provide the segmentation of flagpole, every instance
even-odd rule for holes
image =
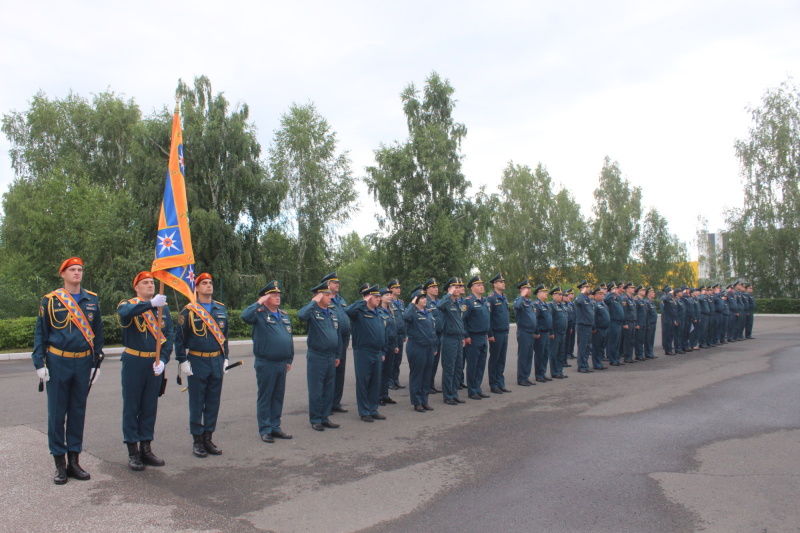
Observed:
[[[160,350],[161,346],[160,339],[163,334],[163,325],[162,321],[163,315],[163,306],[159,307],[158,306],[157,319],[158,330],[160,334],[156,339],[155,364],[157,367],[160,362]],[[164,294],[164,282],[160,280],[159,287],[159,294],[162,295]]]

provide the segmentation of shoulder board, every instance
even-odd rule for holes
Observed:
[[[86,293],[87,293],[93,296],[97,297],[97,293],[84,289]]]
[[[129,303],[129,300],[123,299],[125,300],[121,300],[117,305],[117,307],[118,307],[125,303]]]
[[[44,298],[51,298],[55,297],[55,292],[51,292],[44,295]]]
[[[288,316],[288,312],[287,314],[284,310],[280,309],[279,310],[279,311],[281,315],[285,315]]]
[[[213,301],[214,303],[219,305],[223,307],[225,307],[225,304],[221,302],[214,300]]]

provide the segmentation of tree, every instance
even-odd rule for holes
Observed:
[[[355,208],[356,193],[347,152],[337,153],[337,139],[329,124],[318,112],[312,103],[304,105],[293,104],[281,118],[280,127],[275,133],[270,155],[272,174],[287,192],[283,201],[282,224],[292,239],[293,258],[292,265],[292,279],[297,288],[310,288],[316,284],[330,266],[327,259],[336,228],[348,220]]]
[[[651,208],[645,216],[640,237],[637,248],[639,263],[633,267],[638,270],[636,278],[641,279],[642,283],[652,285],[658,292],[660,288],[667,284],[674,286],[685,284],[694,284],[697,280],[689,264],[687,246],[679,240],[677,236],[669,232],[667,221],[655,208]]]
[[[467,128],[452,117],[456,102],[453,98],[454,88],[435,72],[427,79],[421,95],[412,82],[400,93],[408,129],[408,139],[402,144],[382,145],[374,152],[377,165],[367,167],[366,181],[370,192],[385,212],[378,216],[380,232],[376,236],[376,247],[388,270],[380,273],[385,277],[397,277],[407,284],[422,281],[432,276],[444,279],[454,276],[464,276],[471,270],[478,241],[477,236],[488,228],[490,220],[485,206],[488,199],[481,188],[473,200],[466,196],[470,184],[461,171],[461,144],[467,133]]]
[[[594,193],[595,203],[593,208],[594,218],[591,224],[592,236],[588,250],[588,256],[595,274],[601,281],[618,280],[628,275],[627,269],[640,231],[640,221],[642,212],[640,187],[631,187],[628,181],[622,178],[618,162],[612,162],[606,155],[599,179],[599,184]]]
[[[789,79],[776,88],[767,89],[762,99],[761,106],[747,109],[753,119],[748,138],[735,141],[735,148],[740,164],[740,173],[744,186],[744,207],[728,212],[729,235],[728,243],[736,275],[752,281],[761,297],[800,297],[800,89]]]

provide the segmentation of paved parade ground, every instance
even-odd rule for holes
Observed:
[[[224,450],[221,457],[194,458],[188,428],[188,397],[175,383],[176,361],[168,363],[169,388],[160,401],[153,450],[168,463],[163,467],[130,472],[121,432],[120,361],[109,356],[89,397],[82,464],[93,478],[54,486],[52,457],[48,454],[46,394],[40,393],[31,360],[0,361],[0,496],[2,532],[308,531],[329,533],[363,530],[405,532],[413,531],[692,532],[800,532],[800,317],[756,317],[755,339],[691,353],[647,361],[580,375],[574,362],[565,372],[570,378],[527,388],[516,386],[516,344],[512,328],[505,380],[514,392],[456,406],[443,405],[441,395],[431,395],[432,412],[415,413],[410,406],[407,389],[390,392],[398,404],[380,408],[389,420],[364,423],[356,415],[352,351],[348,352],[345,402],[351,412],[331,417],[343,427],[316,433],[308,423],[304,341],[295,342],[295,362],[288,376],[282,429],[295,438],[266,445],[260,441],[255,416],[256,385],[250,345],[232,346],[230,361],[245,361],[226,375],[215,443]],[[407,384],[408,367],[404,359],[400,383]]]

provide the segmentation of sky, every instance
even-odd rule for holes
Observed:
[[[503,169],[510,161],[533,167],[542,162],[555,181],[572,192],[586,216],[591,214],[594,192],[605,156],[619,163],[624,178],[642,189],[645,208],[656,207],[693,255],[698,216],[706,218],[712,231],[725,227],[725,209],[741,207],[743,194],[734,142],[747,136],[751,123],[747,107],[758,107],[765,91],[800,73],[800,3],[789,0],[732,1],[695,0],[578,2],[500,1],[303,1],[283,2],[207,1],[69,2],[0,0],[4,20],[0,34],[0,114],[24,110],[39,90],[51,98],[64,98],[70,90],[85,97],[110,89],[136,101],[145,115],[173,104],[177,81],[207,75],[215,92],[222,91],[233,104],[247,103],[265,154],[282,115],[292,104],[313,102],[337,134],[340,149],[349,151],[354,175],[362,178],[378,146],[407,139],[407,131],[399,94],[411,82],[421,89],[430,73],[437,72],[455,87],[455,119],[467,126],[462,170],[474,187],[485,185],[489,193],[497,191]],[[361,210],[343,231],[356,230],[362,235],[376,231],[375,206],[363,182],[358,182]],[[5,193],[13,180],[6,136],[0,136],[0,192]]]

